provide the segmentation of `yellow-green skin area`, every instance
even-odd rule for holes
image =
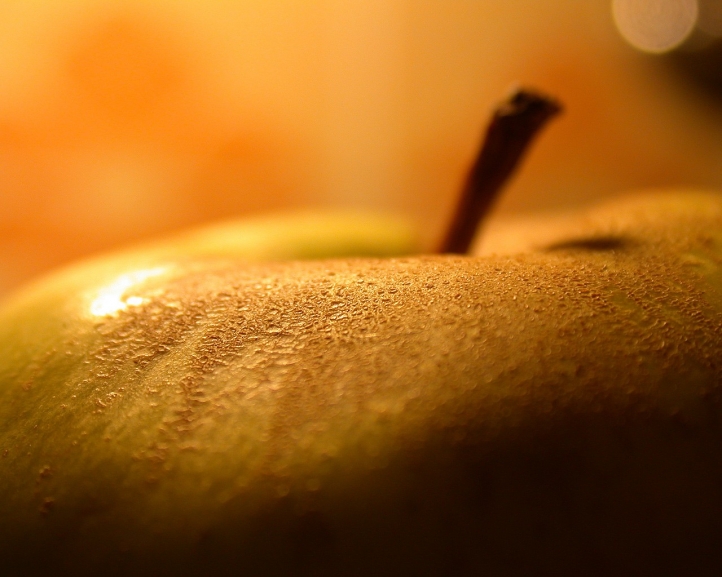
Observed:
[[[718,574],[722,569],[722,199],[716,194],[678,194],[620,201],[590,214],[517,256],[388,258],[257,264],[234,258],[129,253],[62,272],[13,299],[0,314],[0,575],[511,575]]]

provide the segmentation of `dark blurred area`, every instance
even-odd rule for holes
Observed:
[[[496,216],[549,211],[583,204],[631,189],[657,187],[722,188],[721,2],[708,0],[517,0],[513,2],[466,0],[355,0],[183,1],[28,0],[0,4],[0,240],[0,295],[52,268],[81,257],[173,231],[229,217],[304,207],[339,207],[402,213],[416,220],[430,246],[441,233],[491,107],[515,84],[533,85],[560,98],[567,113],[544,133],[497,207]]]
[[[717,40],[705,46],[692,50],[681,50],[673,52],[668,58],[674,70],[712,98],[722,105],[722,40]]]

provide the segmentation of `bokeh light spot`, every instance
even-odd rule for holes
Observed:
[[[612,0],[612,10],[615,23],[619,31],[626,41],[639,50],[652,53],[661,53],[669,51],[683,43],[693,30],[697,22],[699,14],[699,8],[697,0]]]
[[[699,3],[699,17],[698,28],[708,35],[715,38],[722,37],[722,1],[718,0],[704,0]]]

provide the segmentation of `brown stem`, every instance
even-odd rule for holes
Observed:
[[[519,89],[497,107],[494,112],[476,160],[466,180],[455,214],[439,252],[463,254],[468,251],[480,223],[487,214],[497,196],[515,170],[518,164],[534,137],[545,124],[562,110],[561,105],[555,100],[532,90]]]

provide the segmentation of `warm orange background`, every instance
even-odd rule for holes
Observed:
[[[430,242],[439,235],[489,109],[514,83],[532,84],[561,97],[569,111],[545,133],[497,209],[502,214],[551,208],[638,187],[687,184],[722,187],[722,108],[692,92],[651,57],[642,56],[625,44],[614,29],[608,0],[234,0],[124,0],[6,0],[0,8],[0,294],[47,269],[78,257],[174,229],[227,216],[298,206],[347,206],[404,212],[417,219]]]

